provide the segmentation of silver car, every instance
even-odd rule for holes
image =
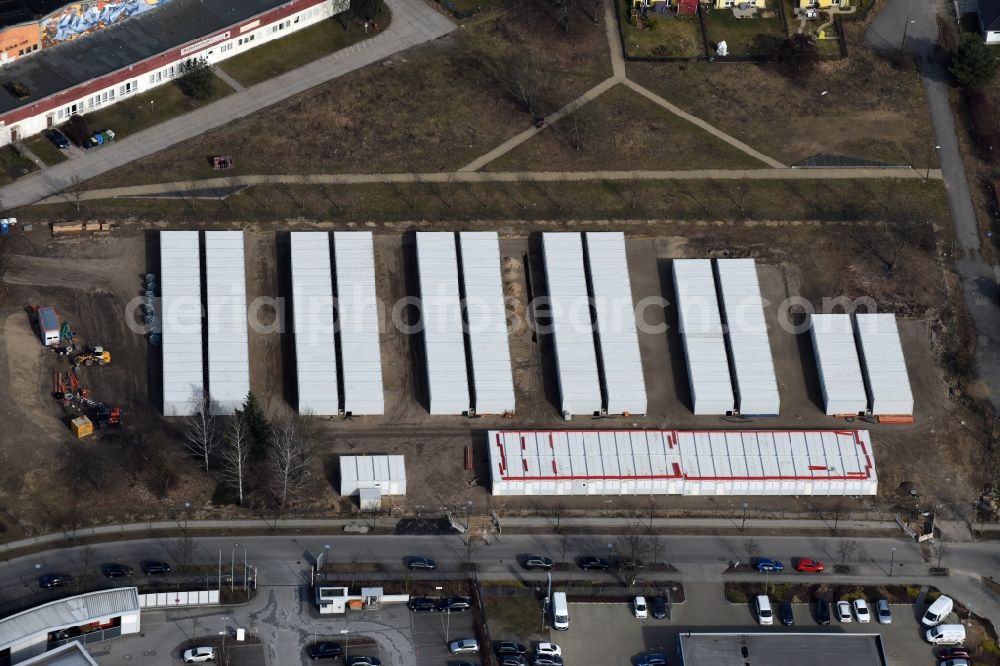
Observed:
[[[878,600],[876,604],[876,615],[878,623],[883,624],[892,624],[892,616],[891,609],[887,600],[883,598]]]

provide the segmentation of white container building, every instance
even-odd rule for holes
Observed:
[[[707,259],[674,259],[672,267],[679,322],[679,331],[683,340],[688,371],[693,413],[697,415],[726,414],[735,412],[735,400],[715,282],[711,261]]]
[[[499,240],[496,232],[459,232],[459,244],[470,361],[474,413],[479,414],[505,414],[514,412],[515,398],[501,274]]]
[[[338,415],[339,405],[334,328],[334,308],[329,236],[326,232],[290,232],[290,241],[293,323],[297,376],[298,411],[318,415]]]
[[[431,415],[464,414],[471,410],[459,286],[456,238],[452,232],[417,232],[416,238],[421,304],[421,323],[423,332],[430,411]]]
[[[736,408],[739,413],[745,415],[775,415],[779,414],[780,398],[756,268],[754,258],[716,259],[719,294],[726,330],[726,340],[730,357],[730,366],[736,391]]]
[[[596,320],[595,325],[604,391],[604,411],[608,414],[647,414],[647,400],[626,251],[625,236],[620,232],[587,232],[585,236],[587,257]]]
[[[343,406],[345,413],[361,415],[380,415],[384,413],[384,399],[380,341],[379,313],[376,290],[373,237],[371,231],[345,232],[333,232],[335,258],[337,321],[340,341],[341,363],[340,371],[343,377]]]
[[[345,497],[355,495],[364,490],[378,489],[381,496],[406,496],[406,473],[403,455],[373,455],[371,456],[340,456],[341,488],[341,495]]]
[[[230,415],[243,405],[250,389],[244,245],[242,231],[205,231],[206,305],[208,336],[208,391],[216,414]]]
[[[869,432],[844,430],[790,431],[700,431],[654,430],[596,431],[489,431],[488,436],[493,495],[701,495],[724,496],[809,495],[876,495],[877,477]]]
[[[547,288],[551,312],[551,328],[561,403],[560,410],[566,418],[578,414],[592,415],[603,411],[603,405],[590,310],[590,303],[585,272],[582,239],[580,233],[542,233],[542,240]]]
[[[159,233],[160,245],[160,306],[162,367],[163,415],[168,416],[189,416],[195,411],[204,394],[203,340],[200,250],[199,231],[163,231]]]
[[[857,415],[867,411],[867,398],[850,314],[813,314],[810,330],[826,415]]]
[[[868,397],[868,408],[873,414],[882,415],[913,416],[913,397],[895,315],[891,313],[855,314],[855,331]]]

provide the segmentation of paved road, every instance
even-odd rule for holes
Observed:
[[[135,162],[183,141],[263,109],[316,86],[393,55],[408,48],[440,37],[455,29],[455,25],[423,0],[386,0],[393,14],[389,28],[372,38],[205,106],[190,113],[167,121],[76,159],[72,159],[21,179],[0,189],[0,200],[7,209],[30,204],[60,192],[71,186],[75,177],[82,181],[129,163]]]
[[[979,377],[989,386],[994,407],[1000,405],[1000,305],[997,283],[991,257],[983,257],[975,211],[958,143],[954,118],[949,102],[949,88],[944,67],[933,58],[937,35],[936,13],[945,9],[933,0],[890,0],[877,16],[868,32],[868,39],[878,49],[897,49],[901,47],[916,57],[926,93],[944,180],[949,198],[949,206],[955,230],[958,255],[956,259],[967,306],[974,320],[978,335],[976,357]]]

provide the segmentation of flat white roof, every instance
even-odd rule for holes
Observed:
[[[206,307],[208,327],[208,392],[218,414],[231,414],[243,404],[250,389],[247,314],[243,233],[239,231],[205,231],[206,284]]]
[[[355,485],[359,482],[401,482],[405,489],[406,475],[404,455],[369,455],[365,456],[340,456],[341,485],[350,484]]]
[[[461,414],[470,410],[470,401],[459,287],[456,238],[453,232],[418,232],[416,236],[419,273],[422,324],[431,414]]]
[[[333,233],[337,291],[337,306],[344,394],[344,411],[354,414],[381,415],[384,411],[384,403],[378,304],[376,290],[373,237],[371,231],[345,232],[338,231]]]
[[[608,414],[646,414],[647,400],[628,266],[624,233],[618,232],[586,232],[586,243],[590,280],[596,315],[596,331],[606,400],[605,409]]]
[[[864,413],[867,408],[867,399],[850,314],[813,314],[810,330],[826,414],[831,415]]]
[[[109,619],[131,613],[139,614],[140,610],[137,588],[132,587],[124,587],[78,595],[37,606],[0,620],[0,652],[36,636],[70,626],[76,626]]]
[[[737,408],[743,415],[778,415],[780,399],[756,267],[755,259],[716,259],[720,300],[725,318],[728,346],[734,383],[737,390]]]
[[[472,368],[471,376],[474,393],[474,408],[477,414],[502,414],[515,411],[515,398],[501,272],[499,242],[497,232],[459,232],[465,310]]]
[[[877,491],[877,477],[868,431],[836,430],[744,430],[686,431],[672,430],[576,431],[489,431],[488,436],[494,495],[567,494],[793,495],[798,494],[838,495],[873,494]]]
[[[163,412],[165,416],[186,416],[191,414],[204,392],[203,348],[200,253],[199,231],[161,231],[159,235],[160,243],[160,304],[162,368]]]
[[[298,411],[321,415],[338,415],[339,409],[334,324],[333,282],[330,256],[329,235],[325,232],[290,232],[293,331],[295,344]]]
[[[890,313],[855,314],[858,348],[860,352],[863,371],[869,396],[869,408],[875,415],[913,415],[913,398],[895,314]]]
[[[680,332],[684,344],[692,402],[693,413],[697,415],[714,414],[725,414],[735,410],[735,401],[712,265],[709,259],[674,259],[672,265]]]
[[[582,237],[579,233],[542,233],[542,240],[547,287],[551,311],[551,326],[562,412],[569,414],[591,414],[600,412],[603,406],[584,264]]]

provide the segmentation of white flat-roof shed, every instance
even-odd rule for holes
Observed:
[[[755,262],[752,258],[716,259],[716,266],[720,299],[726,327],[726,337],[736,394],[737,411],[745,415],[778,415],[780,399]]]
[[[869,410],[875,415],[890,415],[913,416],[913,398],[895,314],[889,313],[860,313],[855,315],[856,338],[869,401]]]
[[[813,314],[811,318],[810,330],[826,414],[831,415],[847,414],[856,415],[867,411],[867,398],[850,314]]]
[[[597,430],[593,431],[489,431],[488,436],[493,495],[501,495],[799,495],[874,495],[877,491],[877,478],[868,431],[766,431]]]
[[[430,411],[432,415],[463,414],[470,410],[470,400],[459,286],[456,238],[453,232],[417,232],[416,238],[421,304],[421,323],[423,332]]]
[[[318,415],[338,415],[339,405],[334,327],[334,308],[329,236],[326,232],[290,232],[293,331],[295,347],[298,402],[298,411]]]
[[[735,400],[711,260],[705,259],[674,259],[672,265],[680,333],[683,340],[688,371],[693,413],[699,415],[732,413],[735,409]]]
[[[566,416],[577,414],[591,415],[602,411],[603,405],[584,263],[582,236],[578,233],[542,233],[542,240],[547,288],[551,313],[551,328],[561,403],[560,411]]]
[[[362,490],[377,489],[382,496],[391,495],[402,496],[406,494],[406,476],[404,455],[373,455],[369,456],[340,456],[341,486],[341,496],[353,496]]]
[[[208,391],[216,413],[226,415],[233,414],[244,402],[250,390],[247,312],[243,233],[239,231],[205,231],[206,307],[208,330]]]
[[[588,266],[596,320],[595,324],[605,401],[604,410],[609,414],[646,414],[647,400],[626,251],[625,237],[622,232],[587,232],[585,236]]]
[[[203,341],[202,318],[200,247],[199,231],[163,231],[159,233],[160,245],[160,304],[162,368],[163,412],[164,416],[188,416],[194,412],[204,393]]]
[[[501,274],[499,241],[497,232],[459,232],[459,244],[470,361],[474,411],[478,414],[502,414],[514,412],[515,398]]]
[[[337,321],[341,351],[341,373],[343,377],[343,404],[345,413],[379,415],[384,413],[383,379],[380,349],[380,322],[376,290],[373,235],[367,231],[347,232],[337,231],[333,233],[336,281]]]

